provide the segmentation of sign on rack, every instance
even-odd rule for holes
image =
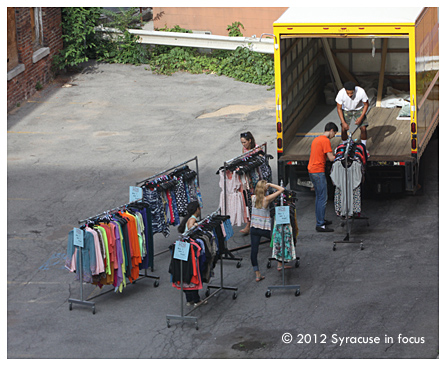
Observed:
[[[188,257],[190,248],[190,243],[178,241],[176,241],[175,246],[174,254],[174,258],[180,260],[184,261],[188,261]]]
[[[290,213],[289,206],[278,206],[276,207],[275,208],[275,218],[276,224],[290,224]]]
[[[78,228],[74,228],[73,231],[74,236],[73,238],[73,242],[75,246],[82,248],[84,247],[84,231]]]
[[[131,186],[129,188],[129,202],[133,202],[135,201],[142,200],[143,196],[143,191],[141,187]]]

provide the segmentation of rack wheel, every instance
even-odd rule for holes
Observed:
[[[95,314],[96,313],[94,305],[93,308],[92,313]]]
[[[196,330],[198,330],[199,329],[198,324],[198,322],[195,323]]]
[[[154,282],[154,286],[155,288],[159,286],[159,280],[157,280]]]
[[[360,245],[360,250],[364,250],[364,247],[362,243]]]
[[[235,292],[233,294],[233,298],[232,296],[233,300],[237,299],[238,294],[239,293]]]
[[[210,293],[210,289],[208,287],[205,293],[205,296],[208,297],[209,297]]]
[[[241,262],[239,261],[238,263],[237,261],[236,268],[240,268],[241,266]]]
[[[300,289],[297,289],[295,293],[296,298],[298,296],[300,296]]]
[[[269,260],[267,264],[267,267],[268,269],[271,268],[271,260]]]
[[[170,321],[167,321],[167,327],[170,328],[171,326]]]
[[[72,308],[72,303],[69,303],[69,310],[71,311],[73,307]]]
[[[300,262],[299,258],[297,258],[295,264],[295,268],[299,268],[300,264]]]
[[[336,251],[336,244],[334,244],[333,247],[333,251]]]
[[[267,298],[271,297],[271,291],[269,290],[267,290],[265,294],[265,295]]]

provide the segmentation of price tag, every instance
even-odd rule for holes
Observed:
[[[141,187],[130,186],[129,189],[129,202],[132,202],[140,200],[143,198],[143,191]]]
[[[174,258],[179,260],[186,261],[188,260],[188,258],[190,247],[190,243],[178,241],[176,241],[174,253]]]
[[[82,248],[84,247],[84,231],[78,228],[74,228],[73,230],[74,236],[74,241],[73,241],[75,246]]]
[[[276,224],[290,224],[290,213],[289,206],[277,206],[279,207],[275,207],[275,216]]]

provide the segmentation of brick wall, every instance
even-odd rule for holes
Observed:
[[[45,56],[36,62],[33,62],[33,55],[37,50],[33,48],[32,39],[31,16],[30,8],[24,7],[17,7],[15,9],[16,35],[17,39],[18,63],[24,65],[24,71],[13,77],[7,84],[7,107],[8,111],[29,98],[36,92],[36,84],[39,82],[43,86],[52,80],[54,76],[51,69],[53,55],[63,48],[61,21],[61,8],[55,7],[42,7],[42,23],[43,35],[42,48],[49,48],[49,54]]]
[[[258,38],[263,33],[273,33],[273,24],[285,11],[287,7],[153,7],[153,17],[162,12],[164,13],[158,20],[154,21],[154,27],[161,28],[165,26],[171,28],[177,25],[185,29],[203,31],[210,31],[214,35],[228,36],[227,26],[238,21],[242,23],[245,28],[240,30],[245,37],[249,37],[255,34]]]

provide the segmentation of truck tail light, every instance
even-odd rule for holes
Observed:
[[[411,123],[411,131],[412,133],[416,133],[416,125],[413,121],[413,123]]]
[[[412,150],[416,150],[417,148],[417,139],[415,138],[414,137],[411,141]]]
[[[282,149],[282,144],[283,146],[282,139],[283,138],[278,138],[277,141],[277,147],[278,149]]]
[[[279,122],[277,124],[277,132],[280,133],[282,132],[282,124],[283,123]]]

